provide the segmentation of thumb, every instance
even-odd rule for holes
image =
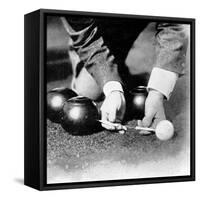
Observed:
[[[142,123],[143,126],[145,127],[149,127],[151,124],[153,120],[154,114],[151,114],[147,115],[143,118]]]

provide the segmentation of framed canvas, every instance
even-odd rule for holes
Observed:
[[[70,11],[41,9],[25,15],[25,138],[25,185],[41,190],[61,189],[153,183],[191,181],[195,181],[195,19],[164,17]]]

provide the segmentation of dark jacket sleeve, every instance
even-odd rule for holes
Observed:
[[[118,72],[118,68],[117,64],[114,63],[114,57],[110,52],[107,46],[104,45],[104,41],[103,38],[99,32],[94,20],[87,20],[87,25],[82,19],[79,23],[77,20],[73,24],[73,20],[67,19],[65,26],[68,33],[72,39],[73,43],[71,47],[72,49],[76,51],[79,56],[81,62],[77,65],[76,74],[77,77],[79,73],[84,66],[87,70],[92,76],[100,87],[102,89],[105,83],[109,81],[117,81],[121,82],[120,76],[119,76]],[[84,26],[86,27],[81,27],[81,30],[77,30],[77,24],[81,24],[81,22],[86,25]],[[76,31],[72,29],[75,27]]]
[[[163,23],[158,23],[156,27],[156,50],[157,58],[154,67],[158,67],[167,70],[174,72],[180,75],[184,74],[185,70],[185,66],[186,54],[188,40],[184,25],[179,24]]]

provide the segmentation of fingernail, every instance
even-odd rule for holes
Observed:
[[[139,134],[144,135],[148,135],[152,133],[148,131],[147,131],[140,131]]]
[[[123,135],[124,133],[125,135],[125,131],[121,130],[120,132],[119,130],[119,134]]]

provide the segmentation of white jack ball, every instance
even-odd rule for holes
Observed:
[[[155,131],[155,135],[156,133],[157,138],[163,141],[164,141],[168,140],[172,138],[174,134],[174,128],[173,124],[170,121],[166,120],[162,120],[164,121],[160,121],[157,125]]]

